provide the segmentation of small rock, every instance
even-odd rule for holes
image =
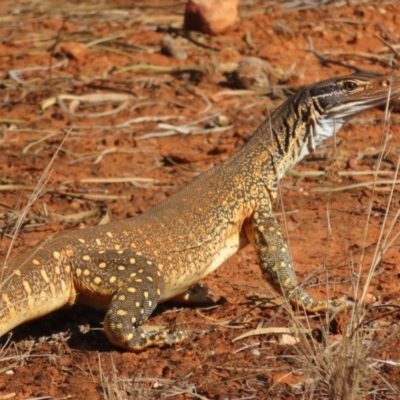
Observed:
[[[237,68],[233,71],[232,76],[234,86],[242,89],[259,90],[268,87],[270,84],[270,76],[272,72],[272,68],[269,63],[257,57],[245,57],[239,64]]]
[[[256,349],[252,349],[254,350],[251,350],[251,353],[255,356],[259,357],[261,354],[260,350]]]
[[[370,293],[366,293],[363,299],[363,303],[369,305],[370,305],[376,302],[377,301],[377,297]]]
[[[234,24],[237,18],[237,14],[238,0],[189,0],[186,6],[184,21],[184,28],[188,30],[194,30],[213,35],[217,35],[223,32]]]
[[[65,55],[70,58],[74,59],[78,61],[82,61],[86,56],[88,52],[88,49],[86,45],[82,43],[76,42],[65,42],[58,45],[56,51],[57,53],[61,53]]]
[[[229,118],[225,115],[219,114],[214,120],[215,125],[219,126],[220,127],[225,127],[229,125],[230,123],[230,122]]]
[[[294,345],[300,342],[298,338],[288,334],[280,334],[278,340],[279,345],[283,346],[288,345]]]
[[[187,55],[185,51],[180,48],[179,47],[176,42],[170,35],[165,35],[167,36],[164,36],[161,42],[161,53],[165,55],[170,56],[176,59],[181,60],[185,60],[187,59]]]
[[[355,158],[352,157],[347,160],[347,165],[350,169],[355,170],[359,170],[360,168],[358,164],[358,162],[356,158]]]

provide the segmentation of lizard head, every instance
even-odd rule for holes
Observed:
[[[309,93],[316,109],[319,113],[323,117],[346,121],[361,111],[373,107],[386,104],[389,100],[400,96],[400,76],[378,76],[374,74],[366,73],[357,73],[343,77],[331,79],[317,83],[309,88]]]

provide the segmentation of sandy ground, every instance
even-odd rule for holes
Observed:
[[[0,150],[0,262],[4,260],[12,243],[12,255],[25,251],[42,239],[57,233],[130,217],[144,212],[202,172],[226,159],[240,148],[268,113],[302,85],[352,72],[351,66],[380,73],[391,73],[399,66],[400,5],[388,2],[353,5],[338,2],[323,6],[310,2],[240,1],[239,22],[225,34],[217,37],[181,32],[185,2],[172,0],[147,2],[127,1],[65,1],[56,6],[54,2],[5,1],[0,12]],[[329,398],[329,369],[342,360],[323,356],[339,348],[353,318],[350,311],[334,318],[328,328],[325,316],[309,316],[280,307],[281,299],[264,303],[247,297],[254,292],[276,296],[262,279],[254,250],[250,246],[234,256],[202,282],[211,288],[218,308],[183,308],[168,304],[158,307],[150,323],[191,330],[190,340],[167,348],[152,348],[139,354],[122,351],[109,344],[102,331],[103,311],[75,306],[24,325],[2,338],[0,358],[0,399],[103,399],[266,399]],[[349,398],[400,399],[400,341],[396,331],[400,315],[400,269],[396,214],[399,210],[398,187],[391,184],[396,178],[400,139],[399,114],[393,112],[385,131],[383,110],[372,110],[356,118],[282,180],[276,211],[290,246],[298,276],[309,292],[318,297],[360,296],[376,252],[376,270],[366,291],[377,298],[358,325],[363,351],[360,385]],[[248,56],[260,57],[272,66],[259,91],[241,91],[231,73],[233,65]],[[311,335],[298,334],[300,344],[284,346],[280,329],[297,325],[306,327]],[[169,32],[177,48],[188,55],[184,61],[162,54],[159,44]],[[16,236],[16,222],[38,184],[39,190]],[[84,44],[82,52],[71,54],[59,45],[70,42]],[[258,328],[269,327],[260,334],[234,340]],[[195,123],[189,129],[178,131],[174,127]],[[374,172],[377,168],[380,172],[374,189]],[[101,102],[91,95],[101,94]]]

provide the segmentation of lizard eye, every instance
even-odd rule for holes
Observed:
[[[348,91],[352,91],[356,89],[359,86],[353,81],[345,81],[343,85],[344,89]]]

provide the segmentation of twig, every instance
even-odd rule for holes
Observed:
[[[71,154],[78,159],[76,159],[70,162],[70,166],[71,165],[96,157],[96,159],[95,163],[98,163],[103,156],[116,153],[128,154],[139,153],[150,152],[154,152],[153,150],[145,148],[120,148],[114,147],[112,148],[108,148],[107,151],[93,153],[89,153],[84,155],[71,153]]]
[[[67,180],[62,182],[62,186],[73,182],[88,183],[118,183],[133,182],[154,183],[155,179],[150,178],[134,177],[115,177],[113,178],[86,178],[75,180],[77,179],[71,180]]]
[[[316,51],[314,49],[312,40],[311,36],[307,36],[307,40],[309,45],[309,49],[308,51],[315,55],[318,59],[322,65],[326,65],[331,64],[337,65],[354,70],[356,72],[367,72],[357,67],[350,64],[345,63],[341,61],[336,60],[328,59]]]
[[[311,333],[310,329],[303,328],[303,329],[298,328],[276,327],[272,327],[268,328],[260,328],[249,331],[231,340],[234,342],[243,339],[247,337],[256,335],[275,334],[283,334],[281,333],[290,334],[294,334],[301,333],[305,334],[307,333]]]
[[[190,135],[210,134],[212,133],[223,132],[227,130],[232,128],[234,125],[228,125],[230,126],[205,129],[197,129],[193,128],[187,133],[185,134]],[[158,138],[172,136],[178,134],[177,129],[173,129],[175,130],[170,130],[163,132],[155,132],[147,134],[137,137],[138,140],[146,140],[152,138]]]
[[[68,111],[73,113],[80,102],[84,102],[102,104],[110,102],[123,102],[130,101],[136,99],[135,95],[128,93],[91,93],[89,94],[80,95],[60,94],[56,95],[58,96],[47,98],[41,102],[41,109],[44,110],[62,100],[72,100]]]
[[[390,175],[394,175],[394,171],[382,171],[366,170],[361,171],[338,171],[337,174],[344,177],[347,176],[367,176],[371,175],[376,176],[382,175],[385,176]],[[286,176],[301,177],[317,177],[325,175],[327,171],[303,171],[291,170],[286,172]]]
[[[135,64],[133,65],[120,68],[113,71],[113,76],[121,73],[130,72],[148,72],[164,74],[169,73],[169,74],[181,72],[204,72],[204,67],[197,65],[178,66],[174,67],[161,66],[150,64]]]
[[[51,213],[47,216],[53,221],[68,222],[72,222],[76,223],[76,222],[84,220],[88,218],[96,216],[98,214],[98,210],[92,209],[94,210],[90,210],[72,214],[67,215],[63,215],[55,213]]]
[[[53,133],[49,134],[44,137],[34,141],[29,144],[23,148],[22,153],[22,154],[26,154],[30,148],[47,140],[55,136],[62,134],[61,132],[55,132],[57,133]]]
[[[348,56],[353,57],[358,56],[356,57],[364,58],[369,60],[373,59],[384,62],[388,62],[390,57],[386,56],[380,55],[373,53],[364,52],[344,51],[328,51],[324,53],[325,57],[326,55],[335,56]],[[371,71],[359,70],[362,72],[366,72],[371,73]]]
[[[26,72],[39,71],[48,71],[50,67],[46,66],[39,66],[37,67],[29,67],[17,69],[9,71],[8,72],[9,77],[11,78],[19,84],[22,85],[24,84],[24,81],[19,78],[19,74],[20,75]],[[57,64],[52,66],[51,69],[53,69],[61,67],[66,67],[68,63],[68,62],[67,58],[63,60]]]
[[[126,108],[129,103],[129,100],[124,102],[114,109],[109,111],[105,111],[100,113],[79,114],[72,111],[66,106],[61,96],[57,94],[56,99],[57,97],[57,102],[62,110],[67,114],[71,115],[75,117],[84,118],[98,118],[113,115],[118,113],[124,109]]]
[[[143,135],[136,138],[139,140],[145,140],[150,138],[171,136],[179,133],[187,135],[191,135],[211,133],[220,132],[224,131],[233,127],[233,124],[225,127],[220,127],[207,129],[191,128],[192,126],[215,118],[221,114],[217,112],[201,118],[192,122],[179,126],[175,126],[167,124],[159,124],[158,126],[162,129],[169,129],[163,132],[154,132]]]
[[[400,53],[387,41],[381,37],[379,35],[375,34],[375,37],[381,41],[383,43],[392,51],[396,58],[400,60]]]
[[[125,32],[120,32],[111,35],[107,37],[102,37],[94,40],[90,42],[86,43],[86,47],[90,47],[98,45],[98,44],[113,40],[117,39],[118,38],[124,37],[126,34]]]
[[[53,57],[58,43],[59,43],[61,36],[61,34],[64,29],[65,25],[69,18],[69,16],[68,15],[63,18],[62,26],[61,24],[61,26],[57,33],[54,44],[52,47],[49,60],[48,75],[49,73],[49,82],[51,90],[53,91],[52,71],[52,67]]]
[[[165,121],[173,119],[184,119],[186,118],[182,116],[173,115],[169,116],[146,116],[130,119],[122,123],[114,125],[115,128],[121,128],[128,127],[133,124],[140,124],[146,122],[154,122]]]
[[[316,192],[339,192],[354,189],[365,187],[369,188],[369,187],[377,185],[396,185],[400,184],[400,180],[376,180],[378,181],[374,181],[354,184],[341,187],[334,188],[330,187],[327,188],[323,187],[315,187],[310,189],[311,191]],[[388,191],[392,188],[382,188],[374,187],[374,191]]]

